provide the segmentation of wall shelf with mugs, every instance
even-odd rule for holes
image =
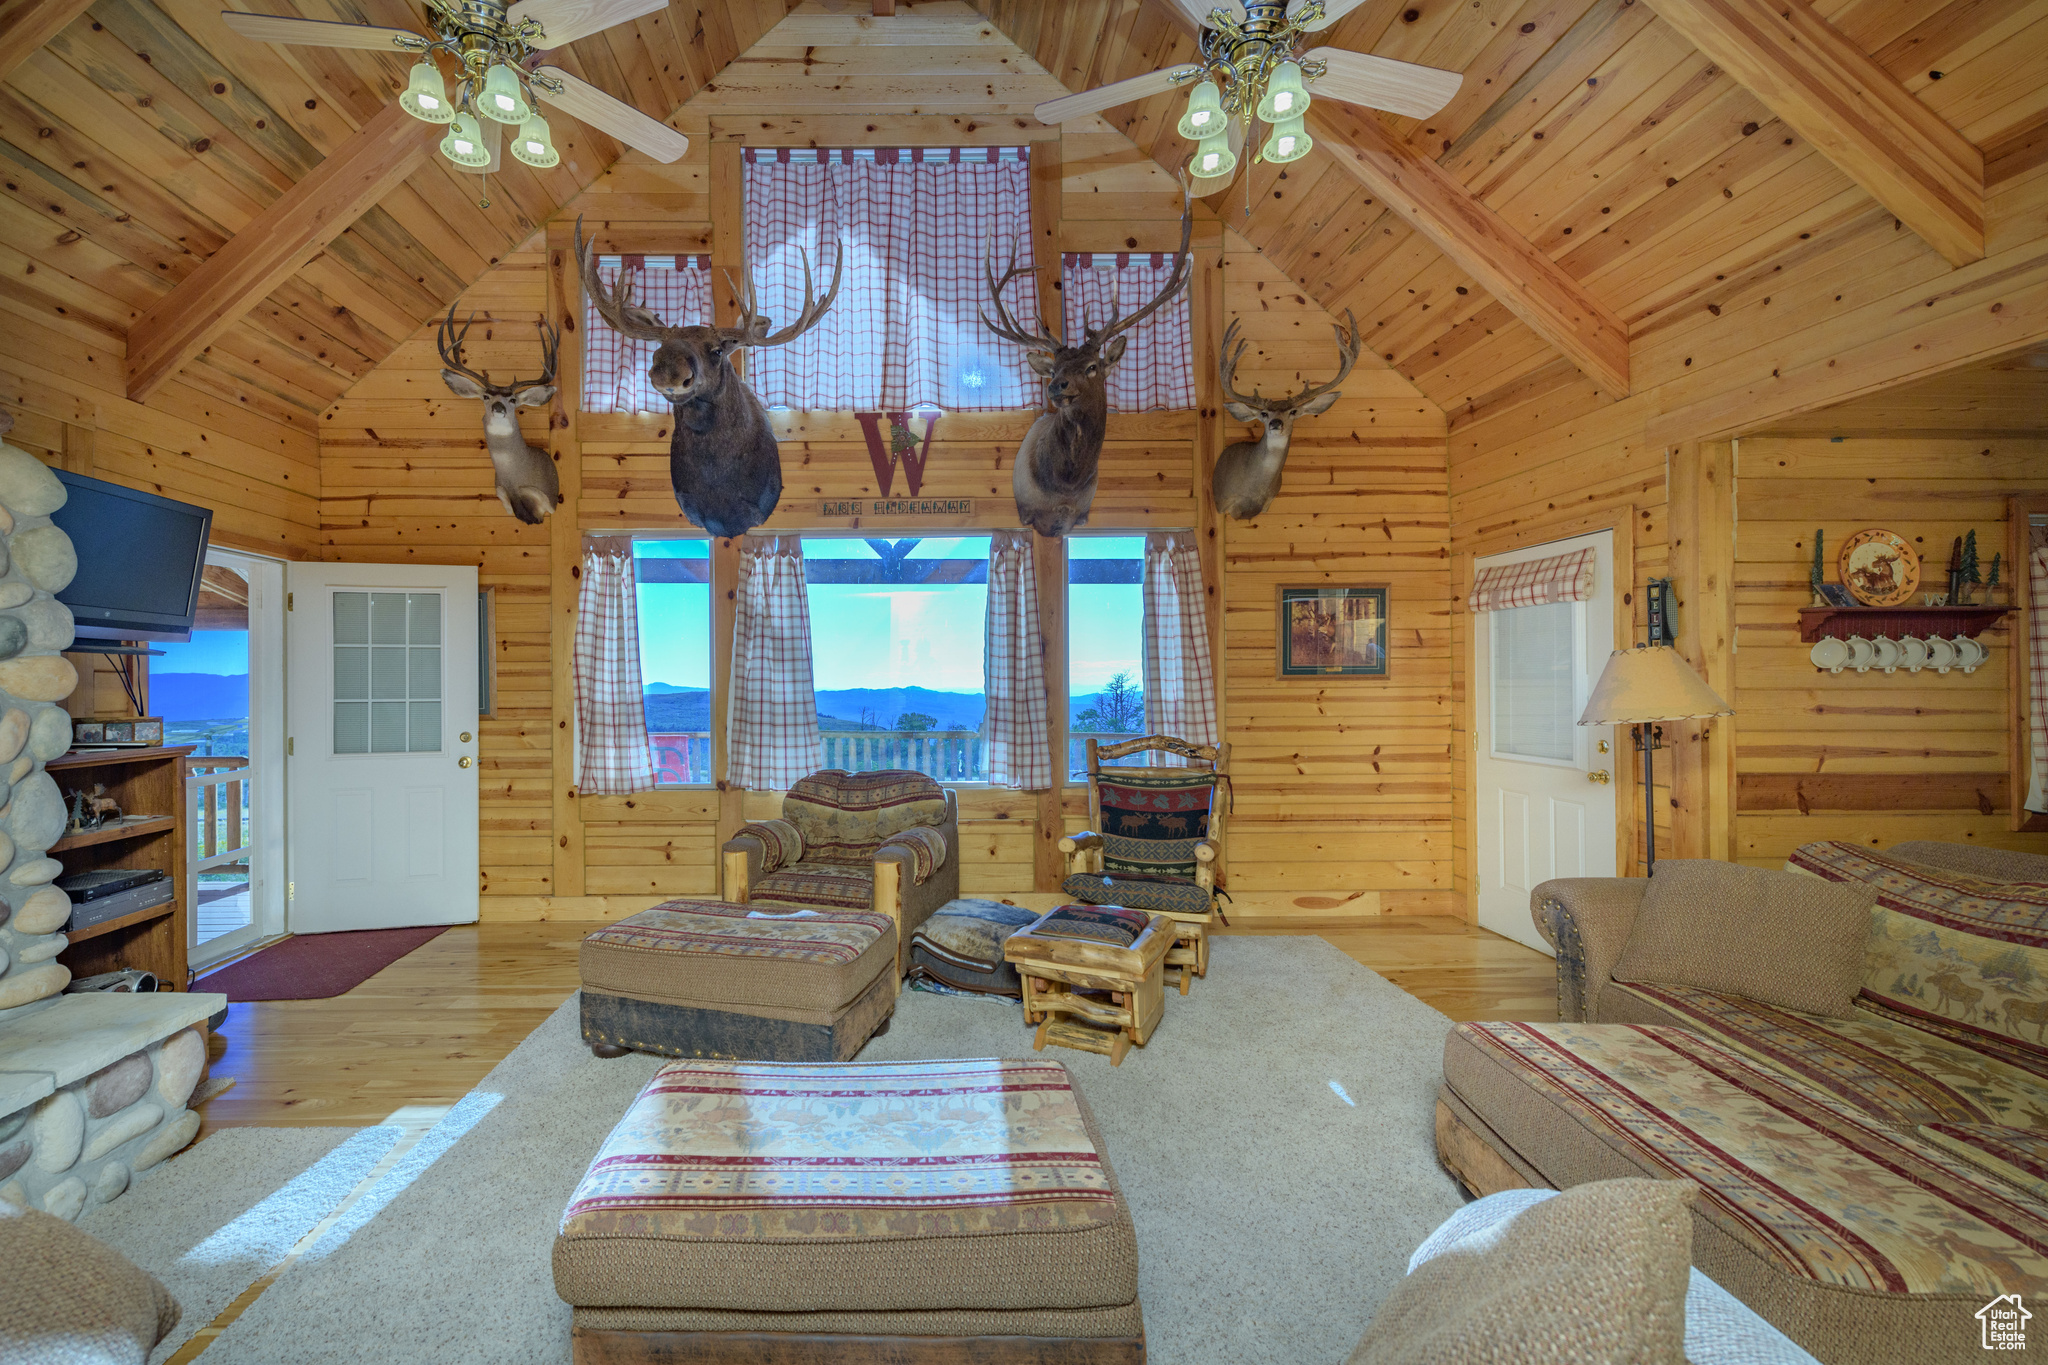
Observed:
[[[1800,639],[1813,646],[1810,657],[1816,668],[1829,672],[1973,672],[1988,659],[1988,650],[1976,637],[2012,612],[2010,607],[1986,605],[1925,607],[1904,605],[1889,607],[1813,607],[1800,609]]]

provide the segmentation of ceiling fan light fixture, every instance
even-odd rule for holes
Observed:
[[[1226,121],[1218,89],[1211,81],[1204,79],[1197,82],[1190,88],[1187,108],[1178,126],[1178,131],[1182,137],[1195,141],[1206,139],[1221,129]]]
[[[544,117],[536,112],[522,124],[512,142],[511,152],[516,159],[530,166],[543,169],[555,166],[560,162],[560,153],[552,143],[548,123]]]
[[[1312,137],[1305,131],[1303,118],[1296,116],[1284,120],[1273,126],[1270,135],[1261,152],[1263,159],[1269,163],[1282,164],[1297,160],[1306,155],[1314,145]]]
[[[1190,172],[1195,178],[1210,179],[1228,177],[1235,170],[1238,159],[1236,152],[1231,148],[1227,134],[1219,129],[1216,133],[1202,140],[1190,162]]]
[[[1257,116],[1262,122],[1277,125],[1291,119],[1297,120],[1305,114],[1311,102],[1311,98],[1304,87],[1298,62],[1284,61],[1276,66],[1270,75],[1256,110]]]
[[[522,124],[531,116],[532,110],[514,70],[502,62],[490,67],[477,104],[478,113],[495,121],[510,125]]]
[[[488,165],[492,156],[484,144],[474,116],[461,113],[451,122],[447,133],[440,144],[442,154],[457,165],[472,169]]]
[[[407,89],[400,94],[398,101],[406,112],[417,119],[434,124],[447,124],[456,117],[456,111],[446,92],[444,80],[437,66],[428,58],[423,58],[412,69]]]

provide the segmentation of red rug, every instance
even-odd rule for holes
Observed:
[[[195,980],[193,990],[225,993],[231,1003],[332,998],[345,993],[444,932],[448,926],[418,927],[294,936]]]

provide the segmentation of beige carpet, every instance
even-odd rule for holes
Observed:
[[[1099,1117],[1136,1221],[1141,1257],[1141,1296],[1154,1365],[1342,1362],[1419,1241],[1463,1200],[1434,1160],[1430,1121],[1447,1019],[1316,938],[1223,938],[1215,944],[1211,973],[1187,1000],[1173,994],[1153,1043],[1112,1070],[1104,1057],[1060,1049]],[[386,1178],[412,1180],[377,1199],[378,1211],[338,1229],[266,1293],[203,1356],[204,1365],[360,1365],[361,1361],[567,1362],[569,1311],[553,1294],[549,1257],[554,1225],[591,1155],[658,1063],[648,1056],[598,1062],[580,1044],[573,998],[494,1070],[451,1119],[457,1128]],[[862,1060],[1030,1054],[1030,1037],[1014,1004],[905,992],[892,1031],[863,1051]]]

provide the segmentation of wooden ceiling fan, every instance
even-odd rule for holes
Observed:
[[[538,64],[539,53],[666,7],[667,0],[515,0],[426,0],[428,36],[402,29],[241,12],[222,12],[223,22],[242,36],[270,43],[411,52],[420,57],[398,102],[416,118],[450,128],[441,145],[442,154],[466,169],[487,170],[494,166],[498,125],[516,128],[509,150],[516,159],[543,169],[560,161],[546,121],[533,106],[543,102],[665,163],[680,159],[690,144],[685,136],[557,66]],[[445,55],[457,66],[454,91],[451,95],[435,54]]]
[[[1246,0],[1173,0],[1200,28],[1201,59],[1041,103],[1034,112],[1043,123],[1056,124],[1189,86],[1189,104],[1177,130],[1198,145],[1187,169],[1197,178],[1218,179],[1233,174],[1255,119],[1272,129],[1259,155],[1268,162],[1283,163],[1304,157],[1313,145],[1302,119],[1314,98],[1329,98],[1416,118],[1430,117],[1450,101],[1462,84],[1462,74],[1325,45],[1301,50],[1309,36],[1328,28],[1366,0]]]

